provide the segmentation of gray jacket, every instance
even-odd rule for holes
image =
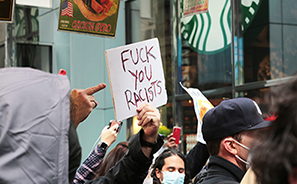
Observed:
[[[63,183],[68,183],[68,167],[69,163],[68,136],[70,122],[69,111],[69,98],[70,86],[67,76],[56,75],[29,68],[5,68],[0,70],[0,183],[31,183],[42,184],[53,183],[58,184]]]

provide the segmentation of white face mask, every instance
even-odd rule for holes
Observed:
[[[248,157],[247,161],[246,161],[237,155],[234,156],[246,165],[246,169],[247,171],[250,167],[250,164],[249,159],[250,161],[249,157],[250,159],[250,154]],[[249,151],[251,151],[249,150],[251,149],[246,146],[233,139],[233,141],[242,147]]]
[[[161,180],[162,184],[184,184],[185,173],[184,175],[184,173],[174,172],[162,172],[163,174],[163,180],[162,182]]]

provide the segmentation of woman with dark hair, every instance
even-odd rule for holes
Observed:
[[[187,164],[184,155],[177,150],[175,149],[167,149],[161,153],[157,158],[152,168],[152,171],[151,176],[153,179],[153,184],[183,184],[187,184],[191,183],[191,179],[190,178],[189,173],[187,170]]]
[[[94,179],[100,176],[104,176],[108,171],[108,170],[116,164],[126,153],[128,149],[128,145],[129,143],[128,141],[124,141],[119,143],[118,143],[116,147],[111,150],[107,155],[105,159],[100,165],[100,167],[96,173],[96,175]]]
[[[117,132],[119,125],[119,123],[114,121],[110,121],[110,126],[106,126],[102,131],[101,136],[101,140],[99,143],[88,157],[82,164],[77,171],[75,175],[75,177],[73,181],[73,184],[82,184],[86,182],[95,178],[99,169],[101,168],[102,162],[106,152],[109,147],[116,139],[119,132],[118,130]],[[121,144],[126,145],[126,142]],[[126,148],[123,150],[125,151],[128,149]],[[117,148],[120,149],[121,145]],[[122,156],[125,154],[121,154]],[[114,160],[111,161],[114,162]],[[112,149],[111,152],[113,151]]]

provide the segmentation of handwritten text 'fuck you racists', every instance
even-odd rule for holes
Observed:
[[[117,120],[121,120],[121,118],[126,118],[135,115],[135,109],[141,104],[145,102],[157,107],[167,103],[167,95],[165,87],[165,82],[160,51],[158,39],[153,39],[128,45],[114,49],[107,50],[106,55],[113,98],[114,105],[116,116],[119,116]]]

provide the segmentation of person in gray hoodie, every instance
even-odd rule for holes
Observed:
[[[16,68],[12,67],[0,69],[0,183],[34,183],[39,184],[54,183],[56,184],[72,182],[76,171],[81,161],[81,150],[76,131],[78,124],[84,120],[97,105],[93,94],[103,89],[107,85],[103,84],[83,90],[73,90],[70,96],[70,85],[67,76],[52,74],[35,69],[29,68]]]

